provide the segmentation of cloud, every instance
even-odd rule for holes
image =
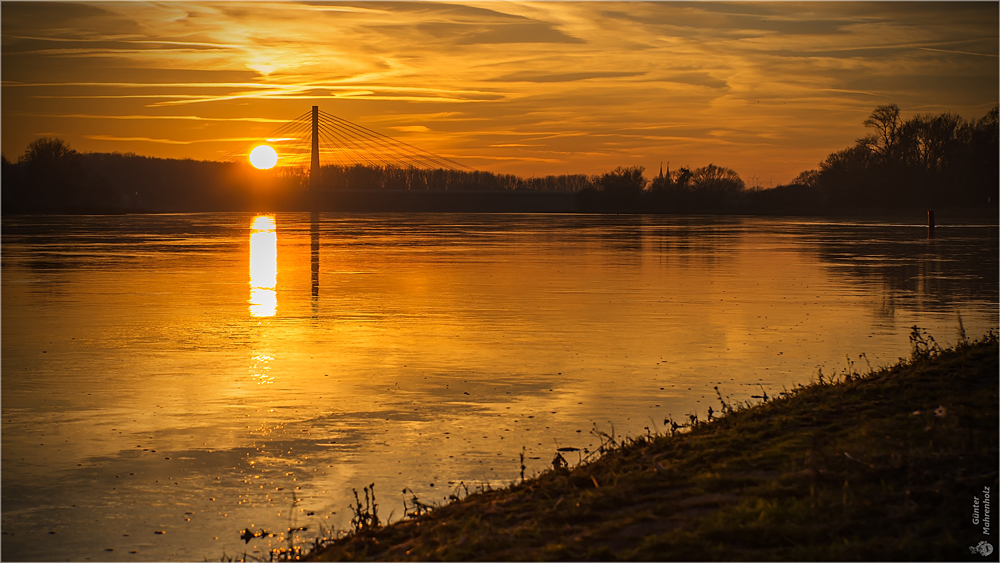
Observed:
[[[530,156],[511,156],[487,155],[468,154],[464,155],[455,155],[450,158],[460,158],[474,160],[501,161],[527,162],[538,163],[557,163],[561,161],[561,159],[555,158],[546,158]]]
[[[745,174],[787,180],[864,134],[861,123],[877,103],[897,103],[907,111],[951,111],[976,119],[998,100],[998,13],[989,3],[606,3],[602,2],[408,3],[120,3],[90,4],[8,3],[3,6],[3,151],[20,154],[34,130],[60,130],[77,149],[99,148],[111,138],[142,144],[152,155],[203,157],[210,155],[203,143],[173,139],[243,139],[299,115],[312,105],[373,129],[418,133],[427,150],[484,160],[499,171],[521,173],[595,173],[625,164],[657,165],[660,160],[699,166],[712,161]]]
[[[184,141],[171,139],[154,138],[146,137],[123,137],[108,135],[84,135],[85,138],[92,140],[104,141],[156,143],[178,145],[188,145],[198,143],[245,142],[258,142],[262,139],[258,137],[234,137],[212,138],[204,138]]]
[[[95,87],[118,88],[160,88],[171,89],[175,88],[194,89],[227,88],[250,88],[271,89],[275,86],[265,84],[253,83],[199,82],[83,82],[50,82],[46,83],[36,82],[5,82],[4,85],[12,88],[31,87]]]
[[[604,78],[616,78],[642,76],[645,72],[638,72],[590,71],[586,72],[547,74],[532,72],[526,72],[510,74],[495,78],[489,79],[490,81],[501,82],[533,82],[537,83],[556,82],[571,82],[585,80]]]
[[[281,119],[257,117],[241,117],[235,118],[213,117],[208,117],[189,115],[97,115],[75,114],[21,114],[36,117],[82,119],[115,120],[172,120],[218,122],[279,123],[284,123],[288,121],[287,119]]]
[[[948,49],[939,49],[928,47],[916,47],[917,49],[929,51],[956,54],[996,58],[1000,57],[1000,55],[993,53],[981,53]]]
[[[191,141],[179,141],[167,139],[161,139],[145,137],[118,137],[107,135],[84,135],[85,138],[92,140],[104,141],[131,142],[143,142],[169,144],[175,144],[182,145],[191,144]]]
[[[525,24],[506,24],[492,29],[466,34],[456,42],[460,45],[485,44],[530,43],[586,43],[583,39],[571,36],[546,24],[538,23],[527,23]]]
[[[724,80],[717,79],[706,73],[694,72],[687,72],[669,75],[663,78],[664,82],[669,82],[699,86],[703,86],[717,89],[726,88],[729,84]]]
[[[409,126],[396,126],[391,128],[401,131],[408,132],[422,132],[431,131],[428,127],[421,125],[411,125]]]

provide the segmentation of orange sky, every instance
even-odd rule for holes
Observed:
[[[122,151],[162,157],[215,160],[250,146],[312,106],[481,170],[531,175],[602,172],[620,165],[644,165],[650,177],[663,161],[673,168],[713,163],[735,169],[750,184],[774,185],[786,182],[865,134],[862,122],[877,104],[897,103],[906,117],[918,113],[953,112],[975,120],[998,102],[998,3],[964,3],[671,3],[604,2],[320,3],[275,2],[70,4],[5,2],[0,7],[2,31],[2,150],[12,160],[38,135],[60,136],[78,151]]]

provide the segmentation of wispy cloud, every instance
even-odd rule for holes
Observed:
[[[65,119],[130,120],[155,120],[221,122],[276,123],[286,123],[288,119],[281,119],[257,117],[241,117],[237,118],[211,117],[188,115],[98,115],[76,114],[53,114],[31,113],[18,115],[33,117],[40,117]]]
[[[247,88],[275,89],[276,85],[252,83],[198,82],[200,83],[186,82],[148,82],[144,83],[136,82],[51,82],[47,83],[39,82],[24,82],[4,81],[2,86],[14,88],[24,88],[28,87],[41,88],[71,87],[136,88],[174,89],[178,88],[187,89]]]
[[[391,128],[399,131],[408,132],[422,132],[431,131],[428,127],[421,125],[410,125],[406,126],[395,126]]]
[[[917,49],[929,51],[967,55],[974,56],[996,58],[1000,58],[1000,55],[993,53],[981,53],[957,50],[947,49],[942,49],[927,47],[917,47]]]
[[[490,81],[499,82],[533,82],[537,83],[556,82],[570,82],[606,78],[620,78],[642,76],[645,72],[628,72],[598,71],[589,71],[591,72],[548,73],[529,72],[519,73],[515,73],[489,79]]]
[[[156,138],[144,137],[130,137],[106,135],[83,135],[86,139],[100,141],[129,142],[155,143],[175,145],[189,145],[199,143],[225,143],[232,142],[236,143],[251,142],[258,142],[262,139],[258,137],[234,137],[212,138],[206,138],[191,140],[180,140]]]
[[[408,142],[490,169],[522,173],[597,172],[625,164],[658,165],[660,160],[696,166],[712,162],[734,168],[744,175],[787,180],[863,134],[862,122],[876,104],[897,103],[906,111],[955,111],[969,118],[982,116],[998,99],[998,15],[989,3],[720,3],[626,2],[308,3],[304,2],[126,3],[7,3],[2,23],[4,151],[18,154],[38,129],[59,129],[81,151],[111,143],[142,143],[152,155],[202,157],[215,155],[196,139],[248,139],[315,105],[357,123],[406,135]]]
[[[161,139],[145,137],[119,137],[107,135],[84,135],[84,138],[92,140],[101,141],[132,142],[155,143],[181,145],[187,145],[192,143],[189,141],[179,141],[167,139]]]

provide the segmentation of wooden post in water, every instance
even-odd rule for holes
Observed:
[[[928,230],[928,236],[929,238],[934,236],[935,223],[934,210],[927,210]]]

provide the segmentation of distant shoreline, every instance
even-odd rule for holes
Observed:
[[[227,212],[289,212],[430,213],[582,213],[602,215],[642,215],[691,216],[710,215],[764,217],[818,217],[841,218],[849,217],[898,218],[906,217],[925,222],[928,209],[917,207],[840,209],[803,208],[789,209],[701,209],[682,211],[667,208],[651,209],[625,208],[614,210],[588,209],[580,201],[580,192],[517,190],[388,190],[360,189],[323,191],[313,195],[307,193],[280,201],[238,206],[202,206],[183,208],[109,208],[96,206],[46,210],[0,209],[3,216],[33,215],[106,215]],[[1000,225],[1000,206],[992,208],[974,207],[947,207],[934,209],[938,226],[947,224],[949,220],[983,220]]]
[[[684,166],[646,179],[644,166],[620,166],[600,174],[567,174],[525,178],[514,175],[446,166],[447,162],[435,162],[428,168],[378,163],[319,166],[319,148],[311,155],[316,165],[307,169],[275,167],[261,170],[241,161],[219,162],[154,158],[130,153],[79,153],[58,137],[41,137],[32,141],[15,163],[2,157],[3,208],[9,212],[184,212],[269,210],[278,211],[357,211],[594,213],[717,214],[822,216],[833,214],[880,213],[912,209],[929,210],[963,207],[998,216],[998,128],[1000,109],[996,105],[979,120],[966,121],[952,114],[916,115],[904,121],[897,104],[878,105],[863,125],[873,133],[856,140],[854,146],[830,154],[816,169],[802,172],[790,182],[765,189],[755,177],[749,187],[736,170],[712,164],[696,168]]]

